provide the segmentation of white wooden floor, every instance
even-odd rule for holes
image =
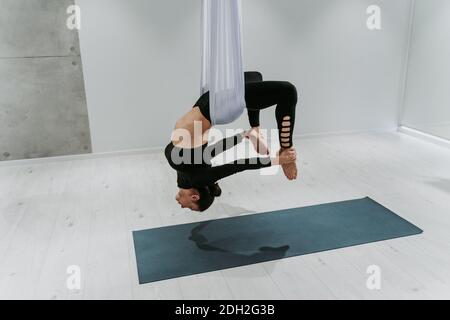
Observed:
[[[180,209],[173,199],[176,190],[175,175],[160,154],[139,155],[58,162],[11,167],[0,166],[0,298],[77,299],[376,299],[390,298],[409,299],[450,298],[450,150],[400,133],[381,133],[312,138],[297,141],[301,162],[301,179],[289,183],[282,175],[262,176],[257,172],[247,172],[222,181],[223,196],[207,214],[194,214]],[[422,235],[325,252],[143,285],[138,283],[131,231],[168,225],[358,198],[369,196],[426,231]],[[366,286],[366,268],[371,265],[378,265],[382,272],[381,290],[369,290]],[[68,290],[66,268],[71,265],[81,266],[81,290]]]

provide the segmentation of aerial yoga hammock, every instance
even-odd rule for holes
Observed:
[[[200,97],[191,110],[177,121],[171,140],[165,149],[165,155],[171,167],[177,171],[177,182],[179,190],[175,199],[182,207],[197,211],[204,211],[210,207],[215,197],[220,196],[221,190],[216,181],[245,170],[253,170],[280,164],[289,181],[297,178],[296,153],[292,141],[297,100],[297,91],[294,85],[286,81],[264,81],[260,72],[243,72],[243,64],[241,22],[241,0],[202,0],[202,37],[203,47]],[[279,134],[280,149],[274,158],[270,158],[268,148],[260,132],[259,112],[274,105]],[[239,143],[248,138],[262,157],[238,160],[219,166],[212,166],[211,159]],[[224,139],[212,145],[208,143],[208,134],[212,126],[231,123],[241,116],[245,109],[247,112],[251,129]],[[196,128],[201,125],[201,131]]]

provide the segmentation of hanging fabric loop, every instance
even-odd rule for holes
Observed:
[[[245,87],[243,67],[242,38],[241,26],[242,22],[241,9],[241,4],[240,0],[202,0],[202,58],[201,95],[209,91],[210,115],[212,124],[227,124],[232,122],[240,116],[245,108]]]

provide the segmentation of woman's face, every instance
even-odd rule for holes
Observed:
[[[197,193],[195,189],[179,189],[179,191],[175,197],[176,201],[180,204],[181,208],[188,208],[194,211],[199,211],[199,209],[197,203],[196,203],[199,199],[200,198],[198,192]]]

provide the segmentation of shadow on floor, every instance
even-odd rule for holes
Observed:
[[[240,216],[245,214],[249,214],[256,213],[256,211],[254,211],[247,209],[243,207],[233,206],[225,203],[221,203],[216,205],[212,208],[200,214],[204,215],[204,218],[209,220],[213,220],[230,217],[235,217]]]
[[[222,253],[221,260],[226,262],[227,265],[236,266],[243,266],[252,264],[277,260],[284,258],[290,247],[289,245],[285,245],[277,247],[266,246],[262,246],[254,249],[254,252],[250,254],[243,254],[238,252],[234,252],[223,248],[212,245],[202,232],[209,225],[215,221],[206,221],[201,223],[191,230],[191,235],[188,240],[195,242],[196,246],[201,250],[208,251],[213,251]],[[266,264],[264,268],[268,273],[272,272],[275,265],[274,263],[270,264]],[[230,242],[234,241],[230,238]],[[244,276],[248,278],[248,275]]]

